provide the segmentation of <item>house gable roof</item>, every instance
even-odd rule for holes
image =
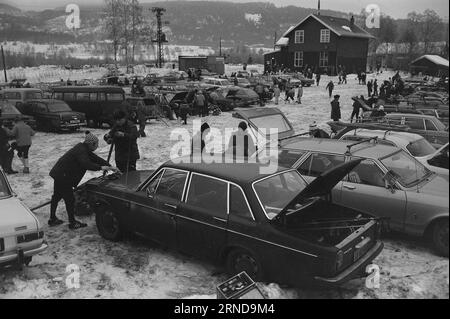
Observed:
[[[437,55],[424,55],[411,62],[411,64],[413,64],[420,60],[424,59],[428,60],[434,64],[439,66],[443,66],[447,68],[449,68],[449,62],[448,60]]]
[[[366,31],[355,24],[350,27],[348,19],[320,15],[310,14],[299,23],[295,26],[290,28],[283,34],[282,38],[288,37],[291,32],[296,29],[309,19],[313,18],[323,25],[329,29],[339,37],[345,37],[364,38],[369,39],[376,38]]]

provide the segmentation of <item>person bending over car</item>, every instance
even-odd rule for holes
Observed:
[[[54,179],[54,192],[51,200],[50,217],[48,222],[49,226],[57,226],[64,222],[56,217],[56,212],[59,201],[64,199],[69,220],[69,229],[75,229],[82,228],[88,225],[75,220],[74,211],[75,199],[73,189],[77,187],[87,170],[94,171],[106,171],[110,170],[115,172],[119,171],[114,167],[112,167],[109,163],[93,153],[98,147],[98,138],[89,132],[86,132],[84,143],[79,143],[62,156],[51,170],[49,175]]]
[[[136,162],[140,157],[137,142],[139,135],[136,125],[129,120],[128,120],[125,112],[119,110],[114,113],[115,124],[109,133],[104,136],[104,140],[109,144],[113,143],[115,147],[115,160],[117,168],[124,173],[132,171],[136,171]]]

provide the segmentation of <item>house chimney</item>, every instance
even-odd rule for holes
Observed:
[[[320,0],[318,0],[318,8],[317,15],[320,16]]]
[[[350,27],[353,27],[355,23],[355,20],[353,15],[352,14],[350,21]]]

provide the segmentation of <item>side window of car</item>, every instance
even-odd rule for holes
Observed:
[[[158,196],[162,196],[170,198],[176,200],[181,200],[184,187],[187,176],[187,172],[171,169],[166,169],[160,181],[155,194]]]
[[[148,194],[150,195],[155,194],[157,188],[159,184],[161,177],[163,174],[164,170],[161,170],[152,180],[145,188],[147,193]]]
[[[63,93],[59,92],[54,92],[52,97],[55,99],[62,100],[63,100]]]
[[[373,161],[369,160],[363,160],[353,171],[349,173],[348,177],[348,181],[354,183],[367,185],[371,186],[384,187],[385,185],[383,177],[384,175],[380,169]]]
[[[230,215],[233,215],[248,219],[253,219],[253,217],[242,190],[234,185],[230,185]]]
[[[99,92],[98,95],[98,100],[101,101],[105,101],[106,99],[106,94],[104,93]]]
[[[426,130],[431,131],[437,131],[437,129],[433,122],[432,121],[428,119],[425,120]]]
[[[76,98],[75,93],[69,92],[65,92],[64,95],[64,100],[67,101],[72,101],[76,100]]]
[[[344,156],[340,155],[324,154],[317,153],[315,154],[311,154],[309,158],[298,168],[299,173],[303,175],[308,176],[318,177],[323,173],[335,167],[340,164],[345,162]]]
[[[226,218],[227,210],[227,191],[228,183],[208,177],[195,174],[192,177],[186,204],[206,210],[211,215],[219,217]]]
[[[419,118],[406,118],[405,124],[408,126],[412,129],[416,129],[423,130],[425,129],[424,124],[424,123],[423,119]]]
[[[89,100],[92,101],[96,101],[97,99],[97,93],[95,92],[91,93],[89,93]]]
[[[47,108],[45,104],[41,103],[36,103],[36,112],[43,113],[47,112]]]

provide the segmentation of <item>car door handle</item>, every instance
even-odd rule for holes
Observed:
[[[344,187],[350,190],[352,190],[356,189],[356,187],[351,185],[343,185]]]
[[[228,220],[217,217],[213,217],[213,219],[221,222],[226,223],[227,221]]]
[[[175,205],[165,203],[164,205],[167,207],[174,209],[177,209],[177,206]]]

